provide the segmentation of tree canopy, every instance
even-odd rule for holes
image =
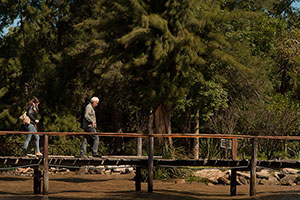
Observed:
[[[199,128],[203,132],[215,133],[246,134],[253,132],[261,134],[276,134],[270,129],[280,123],[284,134],[299,134],[299,122],[300,79],[299,70],[300,61],[299,46],[299,8],[292,7],[297,0],[244,1],[234,0],[158,0],[154,1],[148,0],[63,0],[59,1],[25,0],[0,0],[0,116],[1,130],[19,130],[18,118],[24,108],[25,103],[35,95],[41,102],[41,130],[50,131],[80,131],[80,117],[82,108],[92,96],[99,96],[101,105],[96,109],[101,131],[142,132],[146,134],[151,131],[157,133],[194,132]],[[276,124],[266,124],[270,116],[276,119]],[[4,35],[4,28],[9,28],[8,32]],[[149,126],[152,116],[155,120]],[[271,113],[278,113],[275,117]],[[288,117],[290,123],[286,123]]]

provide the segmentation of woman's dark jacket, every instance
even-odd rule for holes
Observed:
[[[34,125],[36,124],[36,122],[38,115],[38,108],[35,104],[31,104],[28,108],[27,112],[27,116],[29,117],[31,122],[30,123]]]

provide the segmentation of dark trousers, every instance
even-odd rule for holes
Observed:
[[[98,151],[99,137],[98,135],[85,135],[81,146],[80,153],[81,155],[85,155],[86,149],[89,142],[91,145],[91,141],[93,141],[92,150],[92,155],[96,155]],[[86,129],[85,128],[85,132],[97,132],[95,128],[94,127],[90,127]]]

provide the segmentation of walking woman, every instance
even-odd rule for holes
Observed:
[[[37,120],[39,109],[38,107],[40,103],[39,99],[35,97],[32,100],[27,103],[25,109],[27,113],[27,115],[30,119],[30,123],[27,125],[25,125],[25,130],[29,132],[37,132],[36,126],[39,121],[38,118]],[[27,155],[26,152],[27,149],[32,136],[33,135],[34,135],[35,139],[35,155],[39,156],[43,156],[42,155],[39,148],[39,138],[40,138],[38,134],[28,134],[26,135],[26,139],[23,145],[22,155]]]

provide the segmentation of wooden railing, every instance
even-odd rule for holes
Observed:
[[[257,157],[257,147],[258,139],[290,140],[300,140],[300,136],[266,136],[244,135],[237,135],[215,134],[152,134],[146,135],[135,133],[106,133],[101,132],[96,133],[78,132],[33,132],[11,131],[0,131],[0,135],[6,135],[11,134],[15,135],[30,134],[37,134],[45,136],[44,137],[43,168],[43,194],[47,196],[49,189],[49,179],[48,146],[48,137],[51,136],[78,135],[98,135],[102,137],[127,137],[138,138],[137,153],[139,155],[141,155],[141,138],[147,138],[148,140],[148,192],[153,192],[153,178],[154,156],[154,138],[169,138],[167,137],[176,138],[221,138],[230,139],[233,141],[232,150],[232,159],[233,161],[237,160],[237,139],[251,139],[252,147],[250,167],[250,196],[256,196],[256,179]],[[236,173],[239,169],[235,168],[231,168],[231,174],[230,195],[236,195],[236,188],[237,184],[236,177]],[[141,167],[137,165],[136,172],[136,190],[139,191],[141,190]]]

